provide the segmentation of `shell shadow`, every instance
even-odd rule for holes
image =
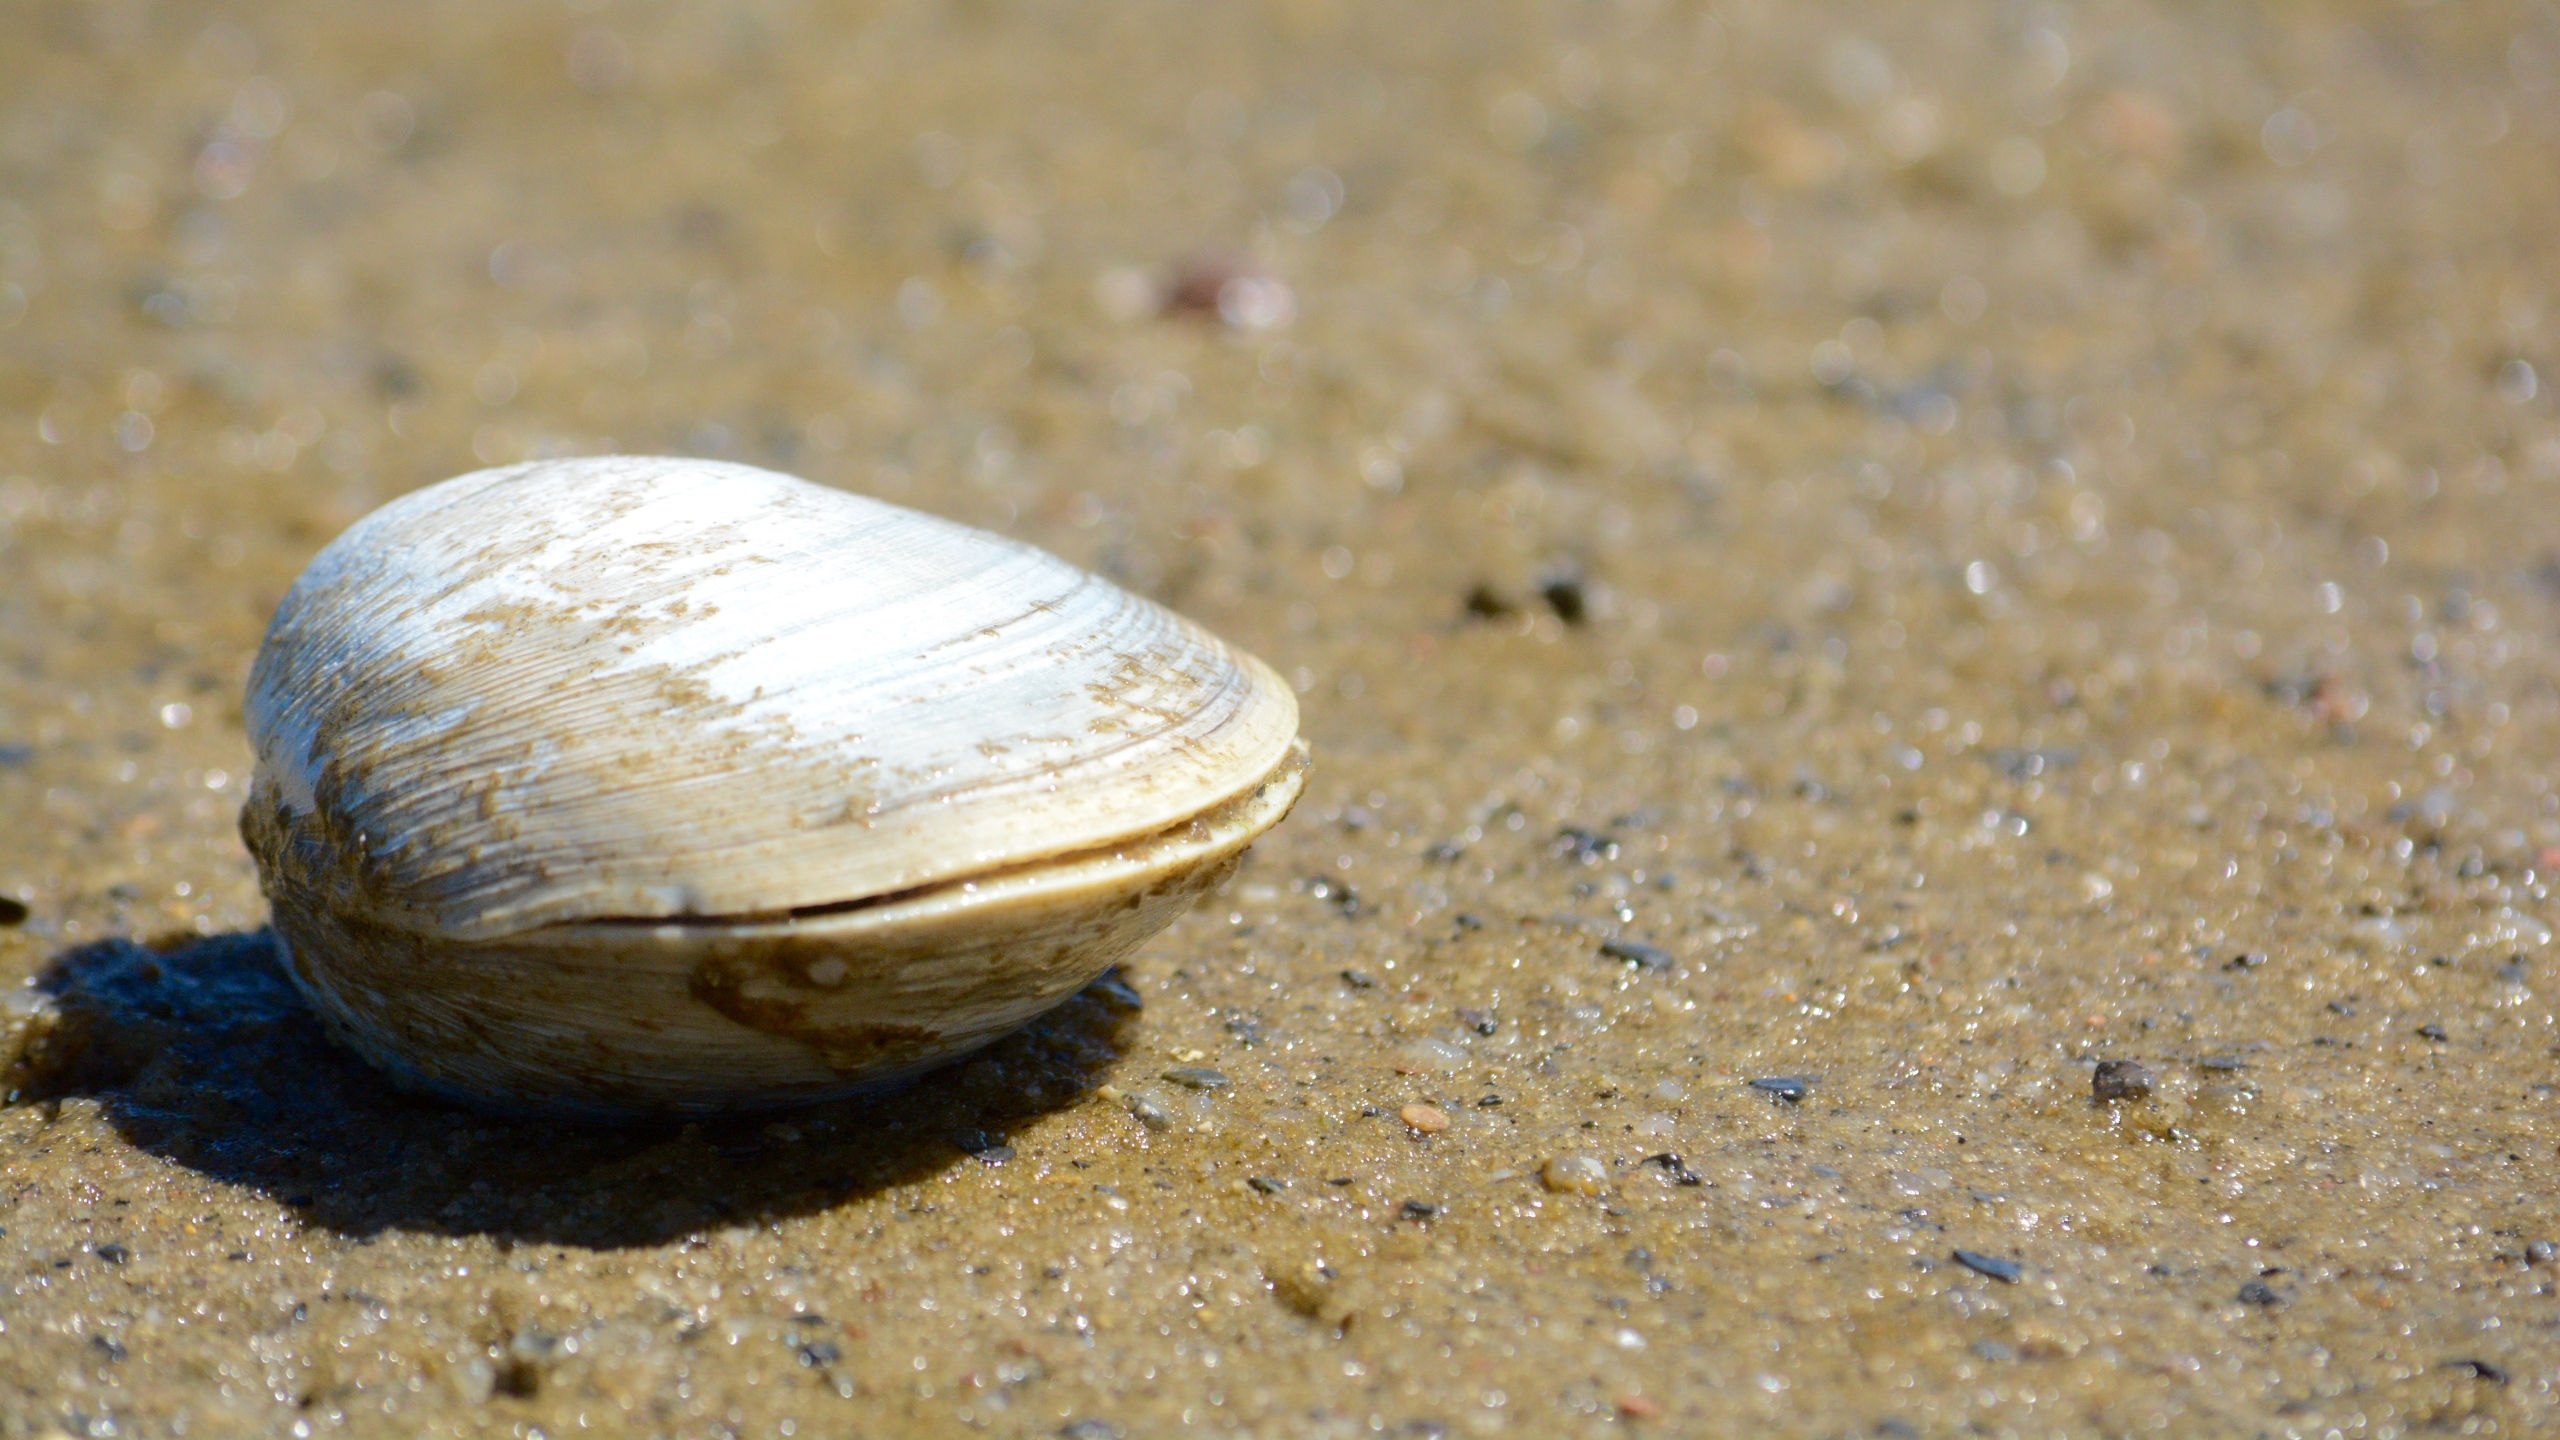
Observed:
[[[985,1051],[899,1090],[790,1111],[679,1125],[617,1127],[493,1117],[403,1092],[329,1039],[288,978],[270,934],[260,930],[146,945],[120,939],[74,948],[53,958],[36,982],[49,1004],[0,1063],[11,1102],[44,1104],[86,1095],[130,1143],[222,1182],[259,1190],[311,1222],[354,1237],[399,1230],[602,1248],[663,1244],[710,1228],[816,1211],[961,1165],[1004,1162],[1004,1133],[1035,1116],[1076,1103],[1120,1055],[1136,995],[1109,977]]]

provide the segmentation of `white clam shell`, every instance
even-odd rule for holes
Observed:
[[[1075,989],[1172,918],[1287,809],[1302,783],[1294,697],[1269,668],[1174,614],[1021,542],[750,467],[691,460],[616,458],[541,463],[464,475],[384,506],[323,550],[280,605],[252,673],[247,713],[258,768],[242,823],[305,992],[357,1049],[417,1084],[504,1105],[572,1112],[699,1111],[792,1102],[884,1082],[988,1041]]]

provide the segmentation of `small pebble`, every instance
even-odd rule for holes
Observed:
[[[2151,1094],[2154,1076],[2141,1062],[2129,1060],[2105,1060],[2097,1065],[2092,1076],[2092,1093],[2094,1100],[2101,1102],[2145,1099]]]
[[[1224,1088],[1231,1083],[1227,1075],[1214,1069],[1203,1067],[1187,1067],[1164,1071],[1161,1078],[1191,1090],[1208,1091]]]
[[[2274,1307],[2283,1304],[2283,1297],[2272,1287],[2262,1280],[2252,1280],[2241,1286],[2237,1293],[2237,1298],[2241,1303],[2263,1307]]]
[[[1143,1009],[1144,1001],[1139,992],[1124,979],[1116,967],[1088,985],[1083,993],[1113,1009],[1132,1014]]]
[[[1442,1207],[1434,1203],[1408,1199],[1401,1204],[1401,1213],[1405,1218],[1417,1221],[1426,1221],[1435,1217],[1441,1213]]]
[[[1660,1403],[1640,1394],[1628,1394],[1618,1398],[1614,1404],[1622,1417],[1631,1420],[1658,1419],[1664,1412]]]
[[[1646,1156],[1644,1163],[1663,1169],[1667,1178],[1680,1186],[1693,1187],[1703,1184],[1702,1177],[1687,1166],[1681,1156],[1672,1152],[1663,1152]]]
[[[1752,1088],[1775,1099],[1791,1103],[1799,1102],[1809,1094],[1812,1087],[1812,1077],[1798,1076],[1759,1077],[1749,1082]]]
[[[2442,1043],[2448,1040],[2448,1033],[2441,1025],[2431,1022],[2417,1027],[2416,1033],[2422,1037],[2435,1042]]]
[[[1550,1158],[1540,1170],[1541,1183],[1551,1192],[1570,1193],[1588,1196],[1598,1195],[1606,1189],[1609,1173],[1603,1162],[1589,1154],[1564,1154]]]
[[[1605,957],[1630,963],[1645,971],[1666,971],[1673,968],[1675,962],[1669,952],[1655,946],[1634,941],[1614,939],[1602,942],[1598,952]]]
[[[2549,1266],[2560,1260],[2560,1247],[2547,1240],[2535,1240],[2526,1246],[2526,1258],[2529,1265],[2542,1266]]]
[[[107,1243],[96,1246],[94,1253],[99,1259],[109,1264],[120,1265],[127,1263],[131,1258],[131,1251],[124,1245],[117,1243]]]
[[[1482,1036],[1492,1036],[1498,1032],[1500,1022],[1486,1012],[1461,1008],[1454,1013],[1462,1025]]]
[[[1265,1195],[1277,1196],[1287,1189],[1287,1182],[1271,1177],[1255,1176],[1248,1178],[1246,1183],[1255,1191]]]
[[[10,897],[0,896],[0,927],[11,927],[24,923],[30,916],[31,912],[28,906],[19,900]]]
[[[2509,1383],[2509,1375],[2503,1368],[2488,1361],[2470,1358],[2445,1361],[2439,1368],[2466,1372],[2476,1379],[2503,1386]]]
[[[2022,1266],[2017,1261],[1956,1248],[1951,1257],[1959,1264],[1979,1274],[2003,1283],[2014,1284],[2019,1282],[2023,1273]]]
[[[1340,978],[1351,987],[1357,989],[1375,989],[1379,982],[1367,973],[1354,969],[1345,969],[1340,972]]]
[[[1652,1088],[1652,1093],[1656,1098],[1669,1102],[1680,1102],[1688,1097],[1687,1087],[1681,1082],[1675,1079],[1665,1079],[1657,1082]]]
[[[1435,1134],[1450,1129],[1451,1122],[1447,1114],[1435,1107],[1426,1104],[1414,1103],[1402,1107],[1398,1113],[1401,1120],[1415,1131],[1424,1134]]]
[[[1134,1092],[1126,1096],[1124,1103],[1131,1114],[1150,1130],[1169,1130],[1174,1123],[1172,1115],[1156,1098],[1143,1092]]]

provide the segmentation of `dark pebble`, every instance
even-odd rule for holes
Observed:
[[[1143,1009],[1143,998],[1136,989],[1127,982],[1116,968],[1109,971],[1086,987],[1084,994],[1114,1009],[1126,1012],[1136,1012]]]
[[[1484,620],[1502,619],[1516,614],[1516,608],[1509,600],[1487,585],[1479,584],[1470,589],[1464,601],[1465,612],[1471,617]]]
[[[1558,617],[1568,625],[1582,625],[1587,617],[1587,599],[1582,580],[1576,576],[1565,575],[1550,579],[1540,587],[1540,594]]]
[[[1802,1101],[1813,1089],[1813,1078],[1805,1076],[1774,1076],[1754,1079],[1748,1083],[1754,1089],[1777,1100],[1793,1103]]]
[[[800,1363],[806,1368],[817,1368],[834,1363],[842,1358],[842,1351],[836,1344],[826,1341],[814,1341],[799,1346],[797,1352]]]
[[[973,1153],[974,1157],[983,1164],[992,1167],[1002,1165],[1016,1156],[1016,1149],[1008,1144],[994,1144]]]
[[[1401,1212],[1405,1218],[1420,1221],[1432,1219],[1441,1213],[1442,1207],[1433,1203],[1416,1200],[1407,1200],[1402,1203]]]
[[[0,927],[8,927],[22,924],[30,917],[31,911],[26,904],[10,897],[0,897]]]
[[[2244,971],[2254,969],[2264,965],[2268,959],[2264,954],[2242,953],[2235,956],[2223,966],[2227,971]]]
[[[2237,1293],[2237,1298],[2241,1303],[2263,1307],[2275,1307],[2284,1303],[2283,1296],[2263,1280],[2252,1280],[2241,1286]]]
[[[106,1336],[93,1334],[90,1338],[90,1344],[102,1353],[105,1359],[112,1363],[123,1360],[128,1352],[124,1345]]]
[[[1951,1251],[1953,1259],[1962,1266],[1986,1277],[2006,1284],[2016,1284],[2021,1280],[2023,1272],[2021,1265],[2016,1261],[1961,1249]]]
[[[2547,1240],[2538,1240],[2528,1243],[2525,1253],[2528,1265],[2549,1266],[2560,1260],[2560,1247]]]
[[[2448,1033],[2440,1024],[2428,1023],[2417,1027],[2416,1033],[2422,1037],[2434,1042],[2443,1043],[2448,1041]]]
[[[1162,1078],[1191,1090],[1208,1091],[1225,1088],[1231,1083],[1228,1076],[1217,1070],[1204,1067],[1185,1067],[1163,1072]]]
[[[1307,877],[1303,883],[1307,894],[1330,905],[1346,918],[1355,918],[1360,912],[1360,902],[1356,887],[1327,877]]]
[[[1467,931],[1477,931],[1483,929],[1485,922],[1482,917],[1470,912],[1459,912],[1452,918],[1459,929]]]
[[[2463,1371],[2480,1380],[2502,1386],[2509,1383],[2509,1375],[2503,1368],[2487,1361],[2471,1358],[2445,1361],[2439,1368]]]
[[[2092,1096],[2098,1102],[2145,1099],[2153,1089],[2153,1075],[2143,1064],[2131,1060],[2107,1060],[2097,1064],[2092,1077]]]
[[[1357,989],[1375,989],[1379,982],[1367,973],[1353,969],[1346,969],[1340,972],[1340,978],[1351,987]]]
[[[1061,1426],[1056,1433],[1064,1440],[1123,1440],[1125,1433],[1119,1426],[1109,1421],[1097,1418],[1086,1418],[1071,1421]]]
[[[1255,1176],[1248,1178],[1247,1183],[1252,1189],[1262,1194],[1275,1196],[1280,1194],[1288,1188],[1287,1182],[1271,1177]]]
[[[94,1253],[101,1260],[112,1265],[123,1265],[131,1259],[131,1251],[120,1243],[106,1243],[96,1247]]]
[[[1497,1108],[1504,1103],[1503,1098],[1497,1094],[1488,1094],[1479,1098],[1476,1103],[1479,1108]]]
[[[1605,957],[1633,964],[1644,971],[1666,971],[1673,967],[1674,959],[1667,951],[1651,945],[1633,941],[1615,939],[1602,942],[1598,952]]]
[[[953,1132],[950,1138],[955,1147],[968,1154],[974,1155],[984,1152],[997,1143],[983,1130],[972,1128],[964,1128]]]
[[[1666,1172],[1666,1177],[1681,1186],[1697,1186],[1702,1184],[1702,1177],[1688,1167],[1682,1157],[1672,1152],[1664,1152],[1646,1156],[1644,1163],[1656,1166]]]
[[[1500,1022],[1485,1012],[1468,1009],[1459,1009],[1454,1013],[1461,1024],[1483,1036],[1491,1036],[1498,1032]]]
[[[1580,827],[1566,827],[1556,832],[1550,853],[1586,865],[1596,865],[1606,860],[1615,858],[1619,849],[1618,842],[1608,835]]]

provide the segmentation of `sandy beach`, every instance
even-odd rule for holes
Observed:
[[[2560,1425],[2560,905],[2560,14],[2547,4],[1380,5],[724,0],[204,7],[22,0],[0,35],[0,1436],[807,1436],[2522,1436]],[[731,1120],[620,1129],[504,1120],[405,1095],[328,1039],[281,969],[237,819],[249,780],[243,686],[275,604],[320,546],[383,501],[476,467],[616,452],[762,465],[1025,539],[1199,620],[1290,678],[1316,764],[1305,798],[1227,884],[1104,981],[995,1047],[894,1094]]]

